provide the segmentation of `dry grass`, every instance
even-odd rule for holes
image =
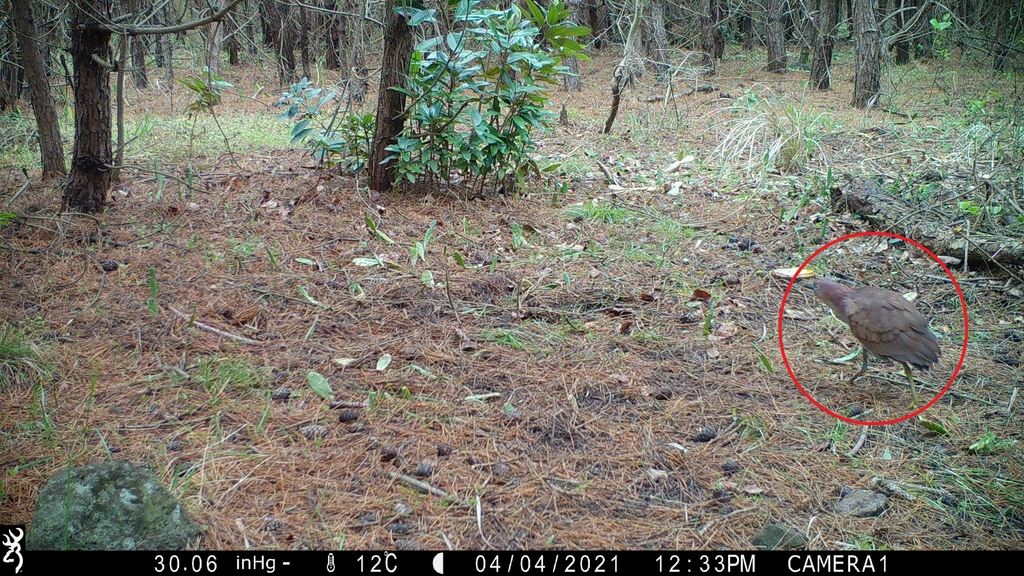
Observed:
[[[0,318],[43,341],[54,378],[6,388],[0,413],[3,522],[30,522],[35,495],[48,477],[67,465],[114,458],[144,463],[156,472],[207,530],[201,546],[214,549],[443,548],[744,548],[767,523],[782,523],[807,533],[814,548],[1017,549],[1024,535],[1024,476],[1019,405],[1005,410],[1020,381],[1020,304],[985,273],[959,274],[971,312],[971,348],[953,391],[925,414],[949,430],[941,437],[913,421],[869,430],[862,449],[846,456],[863,431],[822,414],[799,393],[781,365],[775,325],[785,284],[769,275],[774,268],[797,265],[824,242],[865,225],[821,206],[815,186],[825,171],[888,174],[931,169],[944,142],[918,128],[956,113],[927,95],[929,71],[923,68],[894,90],[921,93],[918,120],[849,110],[849,68],[838,67],[834,93],[806,93],[804,73],[766,76],[758,63],[731,52],[714,81],[734,97],[759,84],[811,115],[829,113],[835,125],[797,175],[747,178],[706,162],[717,142],[712,118],[731,102],[703,92],[667,103],[641,103],[633,97],[664,92],[651,78],[631,92],[614,134],[600,137],[613,53],[583,64],[587,92],[569,98],[571,125],[545,137],[542,151],[565,165],[563,177],[537,184],[529,195],[463,202],[427,197],[368,198],[349,178],[322,176],[297,151],[268,150],[160,162],[181,181],[128,172],[98,221],[53,214],[59,192],[33,186],[14,205],[23,223],[5,229]],[[785,323],[788,356],[801,383],[836,411],[872,410],[872,418],[898,413],[910,398],[894,367],[878,367],[854,389],[840,384],[852,368],[825,363],[850,351],[852,338],[802,291],[788,303],[805,316]],[[916,288],[943,346],[942,364],[922,379],[934,386],[950,376],[963,332],[958,299],[937,270],[900,246],[851,245],[816,262],[822,272]],[[851,520],[831,511],[843,486],[862,488],[875,476],[949,491],[955,502],[918,490],[913,501],[896,498],[880,518]],[[266,114],[272,96],[225,99],[230,116]],[[422,495],[393,476],[418,470],[450,498]],[[135,105],[165,123],[167,95],[135,94]],[[327,376],[337,400],[333,408],[306,385],[309,370]],[[410,264],[409,249],[437,221],[425,261]],[[228,76],[250,96],[260,71],[231,71]],[[699,158],[681,174],[665,175],[661,169],[687,152]],[[625,189],[610,193],[595,162],[607,165]],[[989,431],[1001,443],[989,452],[968,450]],[[191,319],[258,343],[246,344],[194,326]],[[149,269],[154,270],[158,310],[151,314]],[[393,266],[358,266],[353,260],[377,256]],[[395,244],[367,231],[367,215]],[[661,184],[681,180],[678,196],[664,194]],[[104,275],[100,260],[115,259],[122,267]],[[14,193],[21,178],[10,171],[4,189]],[[711,292],[713,308],[693,294],[697,288]],[[293,390],[288,399],[270,398],[282,386]],[[758,242],[753,250],[736,249],[745,238]],[[326,427],[318,438],[307,425]]]

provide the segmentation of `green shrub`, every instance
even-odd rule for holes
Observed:
[[[545,130],[555,115],[546,109],[549,88],[558,84],[557,76],[569,71],[559,63],[564,56],[577,55],[582,48],[573,38],[590,33],[588,28],[565,23],[569,13],[561,2],[552,2],[546,9],[526,0],[527,10],[514,6],[502,11],[481,6],[481,0],[462,0],[454,4],[452,32],[424,40],[413,49],[408,86],[402,90],[409,98],[405,126],[396,143],[388,148],[393,154],[387,161],[396,161],[396,183],[425,181],[433,187],[447,186],[475,193],[513,184],[528,172],[540,172],[532,156],[536,147],[532,135],[535,129]],[[434,11],[405,9],[414,24],[434,23]]]

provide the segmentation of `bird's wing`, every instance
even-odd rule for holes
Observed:
[[[856,291],[847,298],[845,308],[852,334],[869,350],[877,355],[908,363],[918,368],[927,368],[937,362],[940,352],[937,340],[928,327],[927,321],[906,299],[890,291],[868,287]]]

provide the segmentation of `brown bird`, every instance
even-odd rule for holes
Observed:
[[[867,370],[867,351],[880,358],[893,360],[901,364],[910,383],[913,395],[913,406],[917,405],[917,393],[910,367],[928,369],[937,362],[940,352],[936,337],[929,328],[926,318],[918,312],[910,302],[897,293],[869,286],[854,290],[827,279],[818,279],[811,284],[816,297],[830,307],[836,317],[848,325],[853,335],[864,347],[862,369],[849,380],[850,385]]]

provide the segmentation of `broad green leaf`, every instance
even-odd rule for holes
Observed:
[[[326,400],[332,400],[334,395],[332,390],[326,378],[317,372],[311,370],[307,375],[307,380],[310,387],[321,397]]]
[[[319,306],[324,306],[324,305],[309,295],[307,289],[303,286],[298,286],[297,290],[306,300],[312,304]]]
[[[943,426],[939,423],[931,421],[919,416],[918,419],[920,425],[926,429],[941,435],[945,435],[948,434],[948,430]]]

